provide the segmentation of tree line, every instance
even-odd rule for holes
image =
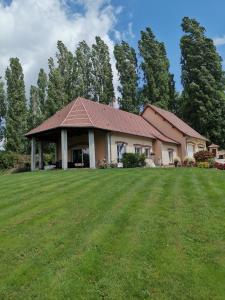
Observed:
[[[115,44],[114,53],[120,84],[118,88],[119,96],[117,100],[121,109],[134,113],[139,113],[148,102],[175,113],[203,135],[225,148],[225,76],[222,66],[222,59],[219,55],[211,39],[206,36],[205,29],[196,20],[184,17],[181,25],[184,33],[180,40],[181,58],[181,80],[184,90],[178,94],[175,89],[174,75],[170,73],[170,65],[164,43],[158,41],[150,27],[140,32],[140,38],[138,42],[138,53],[125,41]],[[25,91],[24,77],[22,67],[18,58],[11,58],[5,73],[6,87],[0,77],[0,121],[1,135],[6,137],[6,150],[21,153],[27,153],[28,143],[24,135],[28,130],[36,126],[74,99],[80,96],[105,104],[112,104],[115,98],[113,83],[113,76],[108,45],[99,37],[95,37],[95,43],[90,47],[84,40],[79,43],[74,53],[68,50],[61,40],[57,42],[57,50],[55,58],[50,57],[48,61],[48,75],[44,69],[40,69],[36,85],[30,86],[30,98],[27,102]],[[5,120],[5,129],[1,124]]]

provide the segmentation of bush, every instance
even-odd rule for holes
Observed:
[[[30,169],[30,157],[26,155],[21,155],[16,153],[3,151],[0,151],[0,170],[12,169],[16,169],[13,171],[18,171],[16,172],[22,171],[26,171]]]
[[[209,160],[208,158],[209,168],[214,168],[215,166],[215,158],[210,158]]]
[[[108,166],[106,159],[102,159],[104,160],[99,160],[97,164],[97,167],[101,169],[105,169],[109,167]]]
[[[181,162],[181,161],[180,157],[176,156],[174,159],[174,163],[175,167],[180,166]]]
[[[19,158],[19,155],[14,153],[10,152],[1,151],[0,154],[0,169],[10,169],[15,167],[18,162]]]
[[[198,162],[197,165],[198,168],[209,168],[210,166],[209,162],[205,161],[207,162]]]
[[[195,164],[195,159],[193,157],[189,157],[187,156],[185,157],[183,162],[185,166],[194,166]]]
[[[216,168],[220,170],[225,170],[225,163],[220,163],[216,162],[215,165]]]
[[[142,167],[146,165],[145,159],[146,159],[145,155],[144,154],[126,153],[123,156],[122,161],[124,169],[125,168],[129,168]]]
[[[194,155],[196,161],[199,162],[208,162],[208,160],[214,158],[214,157],[213,153],[210,152],[205,150],[201,150],[203,151],[196,152]]]

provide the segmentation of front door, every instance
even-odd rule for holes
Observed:
[[[82,163],[83,165],[83,160],[82,155],[83,157],[82,153],[82,149],[74,149],[73,152],[73,162],[75,165],[76,166],[83,166]]]
[[[75,150],[74,148],[72,154],[74,166],[77,167],[89,167],[89,153],[88,148],[76,148]]]

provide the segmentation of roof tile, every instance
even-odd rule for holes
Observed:
[[[113,107],[82,98],[79,97],[70,103],[65,107],[51,117],[35,128],[26,134],[26,136],[30,136],[38,133],[56,128],[65,127],[92,127],[107,130],[130,134],[151,138],[157,138],[165,142],[169,142],[176,143],[175,141],[165,136],[161,133],[153,126],[141,117],[143,116],[133,114],[128,112],[113,108]]]

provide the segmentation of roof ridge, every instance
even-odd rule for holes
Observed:
[[[146,122],[152,126],[155,130],[159,132],[160,136],[161,134],[162,136],[168,138],[166,139],[171,139],[169,140],[176,142],[174,143],[179,143],[179,142],[166,135],[161,131],[154,125],[152,123],[142,116],[141,116]],[[156,136],[155,137],[159,139],[161,138],[157,136]]]
[[[93,127],[95,127],[93,122],[90,116],[90,115],[87,110],[83,102],[84,99],[81,98],[81,102],[86,113]],[[90,100],[89,99],[89,101],[90,101]]]
[[[60,126],[64,125],[63,124],[66,120],[68,116],[72,110],[75,104],[78,99],[77,97],[76,99],[75,99],[68,104],[68,105],[71,104],[71,107],[63,121],[58,125]],[[66,107],[67,106],[63,107],[66,108]]]
[[[176,128],[178,130],[184,134],[186,134],[188,136],[192,137],[192,136],[188,134],[185,130],[183,130],[178,126],[170,121],[164,114],[163,116],[163,112],[168,113],[172,115],[183,123],[184,123],[184,125],[188,127],[193,131],[198,134],[198,135],[204,139],[206,139],[206,137],[205,137],[192,127],[189,124],[179,117],[174,113],[168,110],[166,110],[162,108],[152,104],[148,104],[149,108],[150,107],[159,114],[162,118],[166,119],[166,121]]]

